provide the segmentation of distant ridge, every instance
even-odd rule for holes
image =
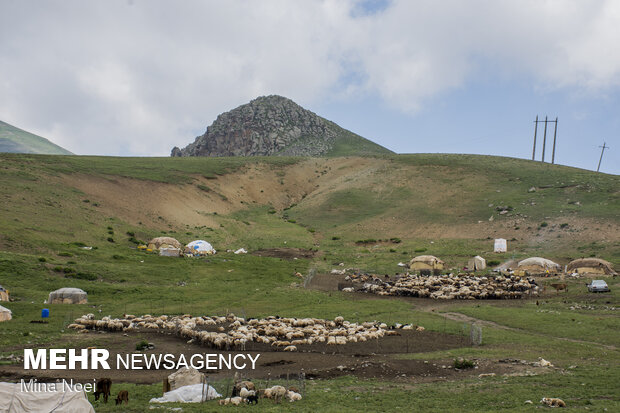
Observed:
[[[0,152],[17,153],[45,154],[60,155],[72,155],[71,152],[53,143],[47,139],[18,128],[0,120]]]
[[[173,148],[171,156],[321,156],[343,156],[389,154],[393,152],[373,142],[342,128],[333,122],[323,118],[282,96],[271,95],[257,98],[228,112],[222,113],[207,129],[205,133],[183,149]]]

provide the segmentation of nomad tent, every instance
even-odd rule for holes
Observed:
[[[0,285],[0,301],[10,301],[8,292],[5,288]]]
[[[561,266],[553,261],[544,258],[538,257],[533,257],[522,260],[518,264],[517,270],[524,273],[526,272],[532,274],[539,274],[551,272],[556,272],[561,270]]]
[[[212,245],[206,241],[202,240],[195,240],[186,245],[184,251],[186,254],[199,255],[208,255],[215,254],[216,252]]]
[[[581,258],[570,262],[567,267],[567,271],[572,273],[575,272],[580,274],[587,273],[606,275],[617,275],[617,273],[613,270],[612,265],[610,262],[597,258]]]
[[[495,239],[494,244],[494,252],[499,253],[507,252],[507,243],[506,239],[501,238],[499,239]]]
[[[412,270],[440,270],[444,268],[444,262],[436,257],[429,255],[421,255],[423,256],[418,256],[412,259],[409,264],[409,268]]]
[[[169,248],[182,249],[182,245],[179,241],[174,238],[170,237],[156,237],[149,241],[146,248],[153,250],[159,250],[165,248]]]
[[[87,293],[79,288],[61,288],[55,291],[54,291],[49,294],[48,303],[51,304],[87,304]]]
[[[28,413],[43,412],[66,413],[95,413],[93,406],[89,403],[86,393],[82,391],[64,391],[62,383],[46,383],[45,391],[22,391],[22,383],[12,383],[0,382],[0,413]],[[25,379],[25,385],[28,385],[29,381]],[[43,385],[37,382],[38,386]]]
[[[0,322],[7,321],[8,321],[12,319],[12,311],[2,306],[0,306]]]
[[[483,258],[479,256],[475,256],[475,257],[469,259],[468,262],[467,268],[470,270],[475,271],[482,270],[486,269],[486,260]]]

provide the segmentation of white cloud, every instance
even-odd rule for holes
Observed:
[[[285,95],[305,106],[336,95],[354,100],[357,95],[376,95],[398,110],[415,111],[429,98],[459,88],[482,73],[481,64],[490,64],[504,73],[530,77],[540,85],[553,88],[571,88],[595,94],[620,86],[620,53],[614,43],[620,36],[620,2],[599,0],[429,1],[393,1],[377,12],[360,13],[361,2],[333,0],[294,2],[282,0],[264,1],[122,1],[91,2],[77,1],[29,1],[0,3],[0,119],[43,135],[77,153],[167,155],[172,145],[185,146],[220,113],[260,95],[275,93]]]

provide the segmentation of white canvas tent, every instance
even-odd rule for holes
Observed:
[[[65,287],[54,291],[49,294],[48,303],[51,304],[87,304],[87,293],[79,288],[75,288]]]
[[[468,265],[467,266],[469,270],[477,271],[486,269],[486,260],[480,256],[476,256],[472,258],[471,257],[468,261]]]
[[[539,257],[532,257],[523,260],[519,262],[517,270],[521,272],[527,272],[531,274],[553,272],[561,270],[561,266],[551,260]]]
[[[187,254],[198,255],[211,255],[217,253],[213,247],[209,242],[202,240],[195,240],[186,245],[184,252]]]
[[[501,238],[499,239],[495,239],[494,244],[494,252],[497,253],[502,253],[507,252],[507,243],[506,239]]]
[[[43,412],[66,413],[96,413],[93,407],[89,402],[85,393],[81,391],[64,391],[60,382],[56,385],[56,391],[22,391],[21,383],[12,383],[0,382],[0,413],[36,413]],[[47,390],[52,390],[48,385]]]
[[[148,403],[166,403],[170,402],[193,403],[197,403],[203,401],[215,399],[222,396],[210,385],[198,383],[199,384],[194,384],[180,387],[174,390],[167,392],[160,398],[152,398]]]
[[[7,321],[8,321],[12,319],[12,311],[2,306],[0,306],[0,322]]]

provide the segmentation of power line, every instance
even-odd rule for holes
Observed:
[[[599,172],[601,163],[605,149],[609,149],[609,147],[606,147],[606,142],[604,142],[604,145],[598,147],[602,148],[601,154],[598,165],[597,170],[597,172]]]

